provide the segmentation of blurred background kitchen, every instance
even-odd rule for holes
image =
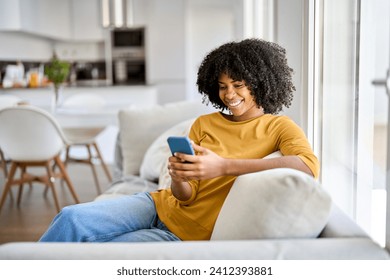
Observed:
[[[24,0],[10,1],[0,0],[0,38],[1,42],[0,57],[0,80],[3,88],[33,88],[47,86],[47,81],[44,76],[44,66],[55,52],[60,59],[71,62],[71,71],[67,82],[67,86],[94,86],[146,84],[145,26],[150,26],[144,15],[151,1],[127,1],[89,0],[76,1]],[[152,24],[148,31],[155,32]],[[134,13],[135,9],[143,13]]]
[[[25,88],[37,88],[49,86],[44,74],[44,67],[55,52],[60,59],[71,63],[71,69],[66,86],[73,87],[152,85],[158,89],[158,102],[163,103],[185,99],[191,99],[191,95],[197,96],[194,85],[196,69],[205,52],[228,40],[243,38],[243,21],[244,1],[222,0],[207,1],[203,0],[85,0],[0,0],[0,82],[2,89]]]

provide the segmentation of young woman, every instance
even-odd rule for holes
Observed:
[[[276,115],[285,107],[290,106],[295,88],[292,82],[292,70],[288,65],[284,49],[276,44],[256,39],[248,39],[238,42],[227,43],[212,51],[205,57],[199,69],[197,83],[199,91],[204,95],[204,102],[211,102],[218,112],[198,117],[192,126],[189,136],[196,155],[177,154],[169,158],[168,166],[172,184],[169,189],[148,193],[141,193],[116,199],[75,205],[66,207],[56,216],[46,233],[42,236],[41,241],[116,242],[201,240],[210,239],[215,222],[225,199],[236,177],[240,175],[275,168],[294,168],[317,178],[319,171],[319,164],[302,130],[289,117]],[[283,157],[268,159],[262,158],[278,150],[282,151]]]

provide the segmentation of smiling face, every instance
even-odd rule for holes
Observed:
[[[218,79],[219,89],[219,96],[222,101],[228,108],[231,111],[232,115],[229,119],[233,121],[242,121],[246,120],[263,115],[264,113],[262,107],[259,108],[253,98],[249,89],[246,85],[244,81],[236,81],[232,79],[226,74],[221,74]]]

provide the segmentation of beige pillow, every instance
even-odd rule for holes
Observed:
[[[194,122],[195,118],[193,118],[188,120],[181,122],[166,131],[159,136],[151,145],[146,152],[143,159],[140,169],[140,177],[152,181],[159,181],[159,188],[165,188],[170,186],[170,178],[167,167],[168,158],[171,154],[167,141],[168,136],[183,136],[188,135],[190,129],[193,122]]]
[[[312,238],[317,237],[325,226],[327,222],[331,207],[331,198],[316,180],[304,173],[293,169],[281,168],[238,176],[234,183],[224,203],[216,222],[211,239],[218,240],[254,239],[279,238]]]
[[[161,105],[157,105],[146,108],[133,108],[121,110],[118,115],[119,121],[120,137],[120,141],[123,158],[123,175],[140,175],[140,168],[144,155],[148,148],[157,137],[167,129],[180,122],[214,110],[198,101],[183,101]]]

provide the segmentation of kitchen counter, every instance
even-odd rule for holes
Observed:
[[[121,86],[105,86],[93,87],[89,86],[81,87],[64,87],[61,91],[60,102],[59,100],[60,105],[67,98],[73,95],[85,93],[91,93],[96,94],[104,98],[106,101],[107,108],[111,108],[111,110],[118,111],[122,108],[125,108],[130,106],[145,107],[156,104],[158,100],[157,88],[153,86],[143,85]],[[17,96],[28,103],[45,109],[49,109],[51,105],[54,94],[54,89],[51,87],[46,87],[44,88],[18,88],[0,89],[0,94],[8,94]]]
[[[104,160],[109,164],[113,162],[114,156],[114,147],[118,129],[118,113],[120,109],[131,107],[147,107],[157,104],[158,97],[157,90],[154,86],[143,86],[116,86],[94,87],[65,87],[62,91],[62,100],[70,96],[85,93],[93,93],[103,97],[106,101],[106,105],[103,110],[96,110],[91,109],[85,110],[78,108],[70,109],[59,106],[55,112],[51,112],[51,104],[54,94],[53,88],[35,88],[31,89],[25,88],[19,89],[15,88],[11,89],[0,89],[0,95],[7,94],[17,96],[30,104],[44,109],[52,113],[63,128],[92,127],[98,127],[105,126],[106,128],[99,136],[97,140],[102,152]],[[77,150],[75,152],[81,154],[86,151]]]
[[[101,79],[97,79],[95,80],[82,80],[75,82],[71,84],[70,83],[66,84],[67,89],[68,88],[87,87],[97,87],[116,86],[116,85],[110,85],[109,81]],[[43,85],[35,87],[23,86],[20,84],[18,84],[12,87],[4,87],[0,82],[0,90],[11,90],[16,89],[21,90],[19,89],[30,90],[48,88],[52,87],[52,83],[47,83]]]

